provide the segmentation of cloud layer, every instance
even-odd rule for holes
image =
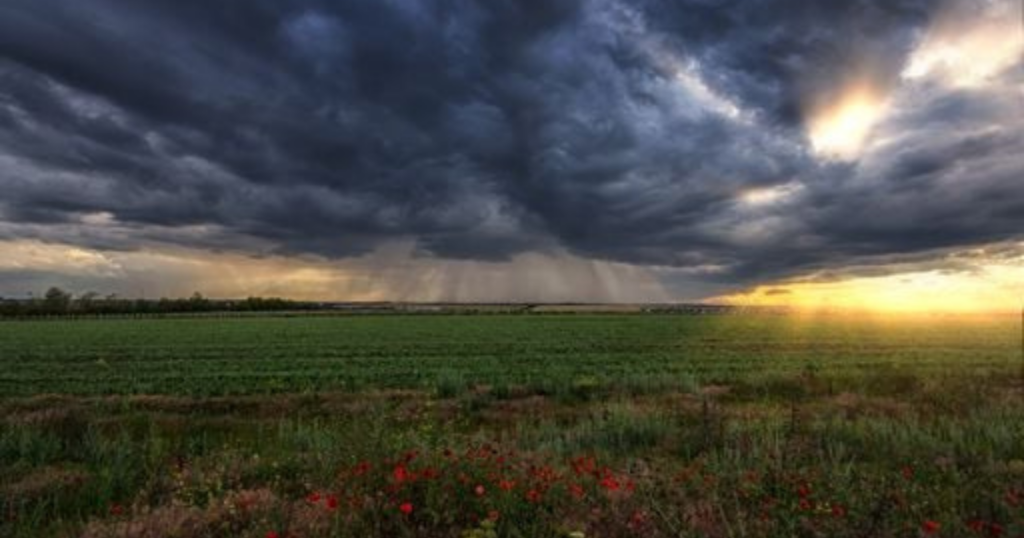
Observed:
[[[707,290],[1024,238],[1024,119],[1019,4],[1010,0],[942,4],[925,0],[821,2],[811,0],[644,2],[561,0],[547,2],[374,0],[263,0],[235,5],[209,1],[7,0],[0,9],[0,241],[39,240],[115,252],[160,247],[347,260],[403,243],[423,258],[489,263],[544,255],[656,267],[673,279],[704,282]],[[816,151],[809,128],[850,95],[851,88],[871,88],[872,120],[852,151],[839,155]],[[1006,33],[989,44],[984,36]]]

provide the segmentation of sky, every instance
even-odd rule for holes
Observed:
[[[326,300],[626,302],[712,301],[732,304],[918,311],[1013,311],[1024,298],[1024,21],[1019,0],[544,0],[5,0],[0,6],[0,296],[23,297],[52,285],[132,297],[269,295]]]

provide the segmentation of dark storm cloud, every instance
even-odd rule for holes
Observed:
[[[922,104],[896,120],[901,128],[926,133],[864,165],[822,163],[807,150],[802,104],[813,95],[830,94],[850,72],[867,73],[879,87],[891,87],[938,4],[926,0],[825,2],[807,0],[647,2],[581,1],[219,1],[7,0],[0,9],[0,216],[49,240],[82,243],[89,233],[60,238],[57,225],[109,213],[120,234],[87,240],[111,248],[130,248],[139,240],[167,241],[204,248],[352,257],[394,241],[414,241],[421,254],[492,261],[522,252],[566,249],[581,256],[645,264],[721,267],[713,278],[724,282],[782,276],[862,258],[1020,238],[1023,210],[1019,134],[977,130],[1002,112],[986,93],[926,92]],[[751,189],[801,185],[796,194],[778,207],[746,208],[736,196]]]

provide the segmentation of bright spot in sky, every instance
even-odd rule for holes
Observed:
[[[739,200],[744,204],[748,206],[767,206],[776,204],[786,200],[801,190],[802,186],[796,183],[788,183],[769,187],[748,189],[742,192],[739,196]]]
[[[712,299],[712,301],[743,306],[780,306],[805,311],[868,311],[884,313],[1008,313],[1019,312],[1023,290],[1020,279],[1024,258],[1014,261],[993,262],[981,265],[975,273],[961,273],[930,270],[869,277],[857,277],[826,282],[795,282],[762,285],[743,292]]]
[[[1024,53],[1024,32],[1021,28],[1021,10],[1019,2],[998,1],[987,4],[972,5],[973,10],[951,10],[934,25],[915,49],[901,74],[903,80],[914,80],[926,78],[936,78],[956,87],[975,87],[983,84],[1018,63]]]
[[[881,98],[867,86],[858,86],[844,92],[838,100],[813,114],[809,124],[809,135],[815,152],[824,157],[845,160],[854,160],[859,154],[867,140],[872,128],[881,117],[884,111],[884,105]]]

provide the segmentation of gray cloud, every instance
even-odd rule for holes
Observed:
[[[563,252],[586,258],[680,268],[717,267],[699,277],[709,289],[918,253],[1018,239],[1024,231],[1024,145],[1011,72],[983,87],[967,89],[900,81],[900,71],[939,9],[935,2],[710,1],[626,3],[611,0],[534,2],[269,0],[229,6],[222,2],[152,0],[127,4],[110,0],[9,0],[0,7],[0,208],[8,235],[127,251],[150,242],[263,254],[311,254],[333,258],[360,256],[396,242],[412,241],[421,256],[485,261],[506,260],[520,254]],[[825,162],[812,154],[804,130],[807,102],[836,92],[853,72],[893,95],[895,111],[879,129],[900,139],[854,163]],[[787,197],[771,204],[743,204],[743,192],[789,188]]]

